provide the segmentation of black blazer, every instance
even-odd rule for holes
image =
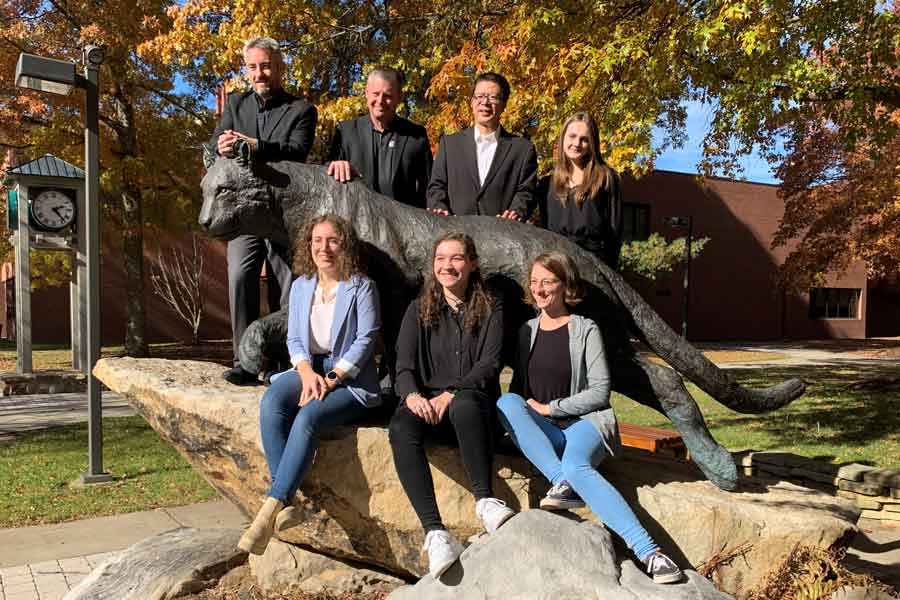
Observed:
[[[420,208],[425,208],[425,193],[432,169],[432,153],[425,128],[396,115],[391,126],[394,133],[395,146],[391,154],[391,170],[393,174],[391,189],[382,189],[381,193],[403,203]],[[374,189],[377,173],[373,172],[373,157],[372,153],[373,135],[372,123],[368,114],[358,118],[340,122],[335,131],[327,161],[346,160],[361,174],[362,178],[369,187]]]
[[[209,143],[212,149],[216,148],[219,135],[229,129],[257,139],[259,143],[256,158],[265,161],[277,161],[286,160],[298,162],[305,162],[314,142],[317,113],[315,106],[282,90],[275,95],[270,101],[273,105],[264,130],[257,133],[257,118],[259,111],[259,103],[254,91],[250,90],[229,95],[222,115]]]
[[[473,127],[442,138],[439,147],[427,192],[428,207],[448,210],[455,215],[498,215],[508,209],[517,211],[521,217],[527,217],[534,207],[537,178],[537,159],[534,145],[528,140],[511,134],[501,127],[499,131],[497,148],[483,186],[479,184],[476,148]]]

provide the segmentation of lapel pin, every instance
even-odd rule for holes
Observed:
[[[390,140],[388,144],[388,148],[392,150],[395,146],[395,140]]]

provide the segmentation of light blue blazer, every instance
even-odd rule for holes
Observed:
[[[380,327],[380,314],[376,284],[364,275],[354,275],[350,280],[338,282],[331,333],[331,351],[334,367],[346,372],[343,383],[361,403],[368,407],[380,405],[380,389],[374,358],[377,335]],[[309,318],[318,277],[298,277],[292,284],[289,303],[287,345],[293,366],[304,360],[311,362]]]

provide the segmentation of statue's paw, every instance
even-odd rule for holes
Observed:
[[[737,467],[730,452],[712,439],[708,431],[703,432],[697,431],[697,435],[691,435],[691,432],[682,432],[686,444],[691,454],[691,459],[707,478],[711,482],[719,488],[726,491],[735,491],[738,487],[738,476]]]

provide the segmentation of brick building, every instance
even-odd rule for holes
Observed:
[[[828,276],[825,286],[800,294],[777,294],[774,282],[777,269],[793,246],[772,249],[771,244],[784,210],[775,185],[710,177],[701,182],[695,175],[666,171],[656,171],[636,181],[628,178],[623,182],[626,237],[642,240],[654,231],[670,239],[684,234],[665,223],[666,216],[692,216],[694,236],[711,238],[701,254],[692,261],[689,304],[688,337],[694,340],[763,340],[879,337],[900,335],[900,285],[869,284],[863,263],[854,263],[844,274]],[[680,332],[682,316],[682,272],[679,266],[670,278],[642,291],[644,295],[670,325]]]
[[[830,277],[825,286],[801,295],[776,293],[773,283],[777,267],[790,248],[771,249],[771,242],[784,209],[774,185],[707,177],[702,183],[694,175],[658,170],[638,180],[624,179],[626,234],[633,239],[643,239],[654,231],[670,239],[684,234],[666,224],[665,217],[692,216],[694,236],[711,238],[701,254],[692,261],[690,295],[689,340],[760,340],[875,337],[900,335],[900,285],[869,284],[862,264],[854,264],[845,274]],[[200,334],[203,339],[223,339],[231,336],[227,303],[227,274],[224,243],[209,240],[205,246],[205,311]],[[190,238],[148,236],[146,253],[148,338],[152,341],[190,340],[190,331],[152,291],[148,275],[156,265],[157,242],[162,249],[178,248],[190,253]],[[105,344],[121,344],[124,337],[124,271],[115,249],[106,248],[102,256],[103,338]],[[68,287],[37,290],[32,297],[34,342],[63,342],[68,340]],[[671,277],[641,291],[660,314],[677,332],[681,329],[682,275],[679,266]],[[12,307],[12,269],[0,267],[0,337],[8,338],[15,322]]]

